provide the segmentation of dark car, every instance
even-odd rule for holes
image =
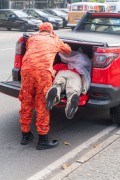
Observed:
[[[63,19],[63,27],[66,27],[68,22],[68,14],[65,13],[57,9],[44,9],[44,12],[52,15],[57,16]]]
[[[63,26],[63,20],[61,18],[53,16],[54,15],[48,15],[48,14],[43,12],[42,10],[36,9],[24,9],[23,12],[27,13],[27,14],[39,19],[43,21],[44,22],[49,22],[53,25],[54,29],[58,29],[58,28]]]
[[[34,18],[30,16],[29,16],[25,13],[20,10],[19,10],[4,9],[0,10],[0,27],[5,28],[9,30],[14,29],[18,29],[23,32],[29,30],[38,30],[39,27],[42,22],[43,21]]]
[[[68,14],[69,10],[68,8],[60,8],[57,10],[64,12],[62,13]]]

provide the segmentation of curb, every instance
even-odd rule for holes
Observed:
[[[96,155],[102,151],[116,141],[120,138],[120,129],[116,134],[110,137],[103,142],[93,147],[93,149],[84,155],[82,156],[72,164],[64,170],[53,177],[52,177],[48,180],[61,180],[71,174],[75,172],[74,171],[79,169],[79,167],[80,167],[87,162]]]
[[[46,167],[30,177],[26,180],[43,180],[47,179],[51,180],[54,179],[56,180],[57,176],[60,180],[61,179],[60,177],[64,177],[66,173],[68,174],[73,171],[77,168],[82,164],[79,159],[79,162],[75,162],[75,165],[74,163],[70,165],[70,166],[66,168],[66,163],[72,160],[74,161],[74,158],[78,158],[76,157],[80,155],[79,154],[86,150],[90,150],[88,149],[91,148],[95,146],[95,144],[99,144],[99,142],[101,142],[103,138],[110,136],[110,132],[111,133],[117,130],[118,130],[117,127],[112,125],[97,134],[83,143],[84,144],[81,144],[77,147],[52,163]],[[65,164],[65,170],[60,171],[62,166],[62,170]],[[60,176],[59,177],[59,172],[60,172]],[[118,139],[118,136],[117,137]]]

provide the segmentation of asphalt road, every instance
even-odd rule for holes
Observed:
[[[83,108],[79,108],[74,118],[74,119],[69,120],[65,117],[64,108],[59,108],[55,107],[51,112],[51,124],[50,137],[58,139],[60,145],[56,148],[51,150],[39,151],[35,149],[37,141],[38,136],[36,132],[35,123],[35,115],[34,113],[33,122],[31,128],[33,133],[35,137],[33,142],[26,146],[21,146],[19,142],[20,142],[21,135],[19,123],[19,115],[20,103],[18,99],[0,93],[0,180],[25,180],[37,173],[39,171],[43,169],[47,166],[60,158],[69,152],[73,150],[78,146],[88,140],[108,127],[112,125],[110,120],[109,111],[98,110]],[[22,33],[15,31],[0,31],[0,81],[7,80],[11,75],[11,70],[13,66],[14,62],[15,44],[18,39]],[[64,143],[65,141],[70,143],[70,145],[65,145]],[[70,30],[67,29],[62,31],[66,32]]]

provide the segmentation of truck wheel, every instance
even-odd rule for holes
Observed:
[[[58,27],[54,27],[54,30],[58,30]]]
[[[72,32],[73,31],[75,27],[71,27]]]
[[[120,126],[120,105],[116,107],[110,109],[110,117],[111,115],[112,122]]]
[[[20,31],[22,32],[26,32],[27,30],[27,26],[24,24],[23,23],[20,27]]]

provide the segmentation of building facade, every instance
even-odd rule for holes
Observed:
[[[63,8],[66,7],[67,3],[68,0],[0,0],[0,9],[6,9],[8,8],[13,9],[11,8],[16,9],[31,8],[38,8],[42,9],[43,8],[50,8],[48,7],[54,8],[56,7],[61,8],[59,7]]]
[[[4,8],[4,9],[9,7],[9,0],[0,0],[0,9]]]

